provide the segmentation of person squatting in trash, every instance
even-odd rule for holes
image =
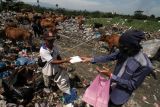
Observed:
[[[63,63],[69,63],[69,59],[62,60],[61,58],[57,47],[54,43],[54,42],[56,38],[55,34],[52,34],[54,33],[47,31],[49,32],[45,32],[43,37],[44,41],[44,42],[41,47],[40,50],[40,55],[42,62],[46,62],[42,68],[43,77],[44,81],[44,85],[45,85],[44,91],[48,93],[51,91],[51,78],[54,78],[54,81],[62,92],[67,94],[69,95],[71,94],[70,91],[71,90],[70,87],[69,77],[66,71],[64,70],[67,70],[63,68],[59,65]]]
[[[132,95],[133,91],[137,89],[142,83],[147,75],[149,75],[152,71],[153,73],[153,68],[151,62],[146,54],[142,52],[142,48],[140,44],[141,40],[144,39],[144,35],[145,36],[143,32],[138,30],[128,30],[120,36],[119,37],[118,42],[118,46],[119,50],[115,52],[108,55],[92,57],[93,58],[85,57],[81,57],[83,60],[83,62],[90,62],[94,64],[99,63],[105,63],[109,61],[112,61],[117,60],[117,62],[114,70],[112,74],[109,68],[103,69],[101,69],[97,67],[97,70],[101,73],[111,78],[110,99],[108,107],[120,107],[127,102],[131,95]]]

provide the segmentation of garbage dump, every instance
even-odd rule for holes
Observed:
[[[64,64],[67,70],[71,84],[72,90],[72,96],[64,96],[52,79],[51,85],[52,91],[49,93],[45,93],[43,89],[44,85],[42,73],[42,67],[38,66],[39,51],[40,47],[43,42],[42,38],[43,34],[40,35],[40,37],[35,37],[33,30],[29,21],[25,20],[18,20],[13,17],[19,13],[14,12],[0,12],[0,20],[1,24],[0,27],[0,31],[1,35],[5,36],[3,32],[6,24],[13,22],[20,28],[28,29],[32,35],[32,45],[28,46],[24,41],[17,41],[13,45],[13,40],[3,39],[5,38],[0,38],[0,75],[0,106],[5,107],[11,107],[15,106],[20,107],[65,107],[82,107],[89,106],[82,101],[82,97],[84,93],[87,88],[91,84],[98,73],[94,68],[98,65],[76,63],[74,64]],[[103,35],[99,30],[101,27],[105,34],[110,33],[116,33],[120,34],[129,28],[119,25],[118,28],[114,27],[114,29],[110,26],[104,26],[97,24],[94,26],[97,28],[93,28],[88,25],[83,24],[80,26],[76,21],[76,19],[72,18],[58,23],[55,27],[59,29],[57,33],[58,39],[55,41],[58,46],[60,50],[60,54],[63,58],[77,56],[85,56],[83,55],[92,56],[97,56],[97,55],[109,53],[107,49],[108,45],[103,42],[99,42],[99,37]],[[159,80],[155,81],[152,77],[148,76],[144,84],[138,89],[128,103],[122,107],[154,107],[152,106],[158,107],[160,99],[159,93],[160,89]],[[160,35],[156,32],[150,34],[150,39],[146,40],[142,43],[143,51],[151,58],[159,54],[160,40],[158,39]],[[160,63],[155,58],[154,68],[158,78],[160,75]],[[107,64],[113,69],[115,65],[115,61]],[[71,100],[73,97],[74,101]],[[54,28],[54,26],[51,27]]]

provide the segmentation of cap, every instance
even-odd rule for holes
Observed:
[[[43,38],[43,39],[47,40],[51,40],[56,38],[55,35],[54,36],[52,32],[45,32]]]

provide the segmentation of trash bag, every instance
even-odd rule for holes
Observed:
[[[75,88],[72,88],[70,92],[72,93],[70,94],[68,94],[64,93],[64,95],[62,99],[64,104],[67,104],[72,103],[76,100],[77,100],[78,97],[77,92]]]
[[[34,64],[35,64],[35,61],[25,57],[21,57],[17,59],[16,62],[15,62],[17,66],[25,65]]]
[[[21,104],[25,104],[29,103],[30,99],[31,101],[33,97],[33,94],[34,92],[32,87],[25,86],[23,87],[17,88],[13,86],[12,87],[6,82],[8,81],[3,81],[2,83],[5,91],[2,95],[6,97],[7,102],[12,103],[17,103],[15,104],[20,103]]]
[[[0,72],[0,79],[8,77],[13,73],[10,71],[3,71],[5,72]]]
[[[4,62],[0,62],[0,69],[2,69],[6,67],[6,64]]]
[[[34,91],[36,92],[44,88],[45,87],[44,84],[43,78],[40,79],[34,83]]]
[[[145,41],[141,44],[143,48],[143,52],[147,54],[149,58],[150,56],[150,58],[154,57],[160,47],[160,39],[155,39],[151,40]]]
[[[160,61],[160,47],[154,56],[153,56],[152,60],[155,60]]]
[[[103,27],[103,24],[98,23],[94,23],[94,27],[92,28],[98,28]]]

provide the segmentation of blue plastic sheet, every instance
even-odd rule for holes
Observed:
[[[25,57],[21,57],[17,59],[15,63],[17,66],[27,65],[31,64],[35,64],[35,61],[29,58]]]
[[[10,76],[12,72],[10,71],[3,71],[5,72],[0,72],[0,79],[5,78]]]
[[[77,97],[77,92],[75,88],[72,88],[71,90],[71,94],[69,95],[70,94],[65,94],[63,97],[63,103],[66,104],[73,103],[76,99],[77,101],[78,95]]]
[[[6,64],[4,62],[0,62],[0,68],[2,68],[6,67]]]

